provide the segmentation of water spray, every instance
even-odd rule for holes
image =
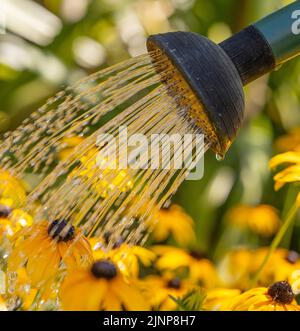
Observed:
[[[203,36],[188,32],[175,32],[151,36],[148,40],[148,53],[92,74],[73,86],[61,91],[24,121],[22,125],[11,133],[6,133],[0,149],[0,167],[21,178],[27,173],[38,175],[39,184],[28,195],[24,203],[29,213],[34,213],[36,222],[48,220],[49,225],[57,220],[70,220],[70,225],[80,228],[85,235],[92,237],[112,231],[112,244],[121,237],[129,243],[140,243],[147,238],[155,212],[169,201],[195,164],[210,147],[218,156],[223,157],[234,140],[243,121],[244,105],[243,86],[273,70],[300,53],[299,0],[290,5],[246,28],[218,45]],[[113,143],[119,140],[118,132],[120,127],[126,127],[129,137],[137,133],[150,142],[152,135],[192,135],[191,151],[181,145],[175,148],[156,139],[150,161],[159,160],[154,168],[148,166],[150,160],[141,158],[140,167],[129,167],[135,157],[134,153],[127,159],[131,146]],[[102,146],[106,146],[111,155],[113,150],[117,152],[112,159],[125,160],[126,167],[108,167],[107,158]],[[75,137],[78,142],[67,157],[60,159],[67,138],[72,141]],[[197,134],[202,134],[204,143],[196,148]],[[181,166],[177,167],[179,159]],[[186,139],[179,139],[181,143]]]

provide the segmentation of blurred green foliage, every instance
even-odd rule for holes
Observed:
[[[255,0],[78,0],[41,0],[35,2],[55,15],[59,23],[58,31],[51,32],[52,36],[47,42],[37,42],[15,31],[8,25],[6,34],[0,35],[0,128],[1,132],[14,128],[30,113],[44,103],[46,99],[64,86],[90,73],[146,51],[144,46],[146,37],[150,34],[175,30],[190,30],[206,35],[216,41],[220,41],[253,21],[291,1],[271,0],[267,1]],[[206,251],[213,257],[219,256],[236,245],[247,245],[268,244],[266,240],[236,231],[228,231],[224,219],[225,212],[232,206],[239,203],[257,204],[262,203],[270,203],[282,211],[287,193],[285,188],[276,194],[273,189],[273,183],[268,166],[268,160],[274,153],[274,139],[300,123],[299,109],[300,91],[299,82],[300,60],[296,59],[279,70],[251,84],[246,90],[247,104],[245,124],[238,138],[224,160],[219,163],[211,152],[206,155],[205,177],[200,182],[186,181],[173,199],[183,205],[196,222],[199,249]],[[292,238],[293,249],[300,250],[300,243]],[[294,234],[299,232],[298,222]],[[15,22],[10,24],[18,24],[17,16]]]

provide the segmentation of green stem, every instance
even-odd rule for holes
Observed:
[[[285,221],[280,229],[274,238],[264,259],[258,270],[252,280],[250,286],[250,288],[255,287],[260,277],[262,272],[269,261],[270,258],[282,240],[286,232],[289,228],[290,227],[299,208],[299,202],[295,202],[291,208],[288,213]]]
[[[295,185],[290,185],[287,192],[286,197],[283,208],[282,217],[282,219],[286,219],[287,216],[292,205],[297,197],[297,196],[299,192],[299,188],[294,186]],[[281,242],[280,246],[287,249],[290,247],[294,226],[290,226]],[[295,224],[295,223],[296,222],[292,223]]]

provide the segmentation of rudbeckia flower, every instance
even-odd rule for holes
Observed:
[[[155,241],[160,242],[166,240],[171,234],[177,242],[183,246],[195,241],[194,223],[192,218],[179,206],[174,204],[169,207],[160,209],[153,218],[152,224],[152,236]]]
[[[267,237],[274,235],[276,233],[280,226],[281,221],[278,215],[278,211],[273,207],[268,205],[261,205],[255,206],[243,205],[239,205],[231,209],[226,216],[226,219],[232,224],[241,228],[249,229],[251,231],[259,235]]]
[[[168,246],[154,246],[152,249],[159,257],[156,263],[156,267],[161,271],[170,270],[175,270],[179,268],[188,268],[191,280],[195,280],[199,282],[200,285],[206,288],[210,288],[215,287],[219,280],[216,270],[212,262],[208,259],[201,252],[195,251],[189,251],[182,249],[174,247]]]
[[[64,266],[68,270],[91,263],[92,257],[91,249],[89,243],[78,228],[77,229],[65,220],[57,220],[49,224],[46,220],[25,228],[18,233],[12,253],[8,261],[8,269],[10,272],[17,271],[21,266],[26,265],[26,270],[32,286],[39,287],[55,277],[58,273],[60,266]]]
[[[298,253],[294,251],[287,251],[289,250],[279,248],[273,253],[261,274],[259,281],[258,279],[259,284],[265,286],[271,283],[282,280],[288,281],[290,282],[292,278],[293,272],[300,269],[300,258]],[[252,269],[252,273],[256,272],[259,268],[265,257],[268,251],[268,247],[264,247],[253,251],[253,255],[251,267]]]
[[[278,281],[268,288],[264,287],[251,289],[237,296],[231,300],[227,307],[227,310],[240,311],[300,311],[300,307],[299,307],[294,299],[294,295],[291,287],[288,282],[282,281]]]
[[[127,171],[125,170],[114,169],[112,165],[109,165],[109,161],[105,156],[101,154],[101,149],[93,148],[84,155],[78,159],[81,164],[79,168],[74,169],[69,176],[69,178],[83,178],[92,181],[91,185],[102,197],[106,197],[109,191],[117,189],[121,192],[125,192],[133,187],[133,182],[130,177]]]
[[[252,277],[259,269],[268,251],[269,247],[262,247],[262,248],[250,250],[242,248],[233,250],[230,252],[223,258],[218,267],[219,275],[225,286],[237,288],[244,290],[249,286]],[[258,281],[259,286],[267,286],[270,284],[281,280],[290,281],[294,271],[300,269],[300,261],[298,253],[280,248],[275,250],[262,272]]]
[[[223,258],[218,265],[218,273],[225,287],[229,287],[241,289],[246,289],[248,286],[250,274],[251,265],[253,256],[252,251],[244,248],[238,248],[240,249],[235,249],[227,253]]]
[[[116,264],[109,260],[98,260],[93,263],[91,267],[78,269],[67,275],[61,287],[60,292],[61,303],[64,310],[107,310],[111,311],[124,310],[149,310],[149,305],[136,285],[125,280]]]
[[[151,305],[155,310],[168,311],[177,309],[176,301],[172,300],[170,296],[177,298],[181,297],[187,293],[191,289],[195,288],[195,285],[186,280],[182,280],[176,277],[164,276],[159,276],[151,275],[144,278],[141,282],[141,287],[145,292],[145,294]]]
[[[118,267],[124,276],[129,277],[138,277],[139,273],[139,263],[146,267],[148,267],[152,264],[156,257],[155,253],[148,249],[141,246],[134,245],[130,245],[123,242],[121,238],[110,248],[108,248],[108,235],[106,235],[105,238],[91,238],[90,241],[93,252],[93,256],[95,260],[104,259],[110,259],[119,266]]]
[[[238,295],[242,292],[238,289],[214,288],[216,289],[211,289],[207,290],[205,301],[204,300],[203,306],[204,310],[215,311],[220,311],[225,310],[229,303],[234,297],[238,296]]]
[[[278,167],[284,165],[288,167],[280,171],[274,176],[275,184],[275,189],[276,191],[283,187],[287,183],[298,183],[300,180],[300,152],[288,152],[281,154],[277,155],[271,159],[269,165],[272,170]]]

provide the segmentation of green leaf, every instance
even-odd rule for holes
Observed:
[[[202,306],[206,297],[206,293],[204,289],[197,287],[188,292],[184,295],[181,297],[176,298],[170,294],[170,298],[177,304],[178,308],[178,310],[185,311],[196,311],[203,310]]]

